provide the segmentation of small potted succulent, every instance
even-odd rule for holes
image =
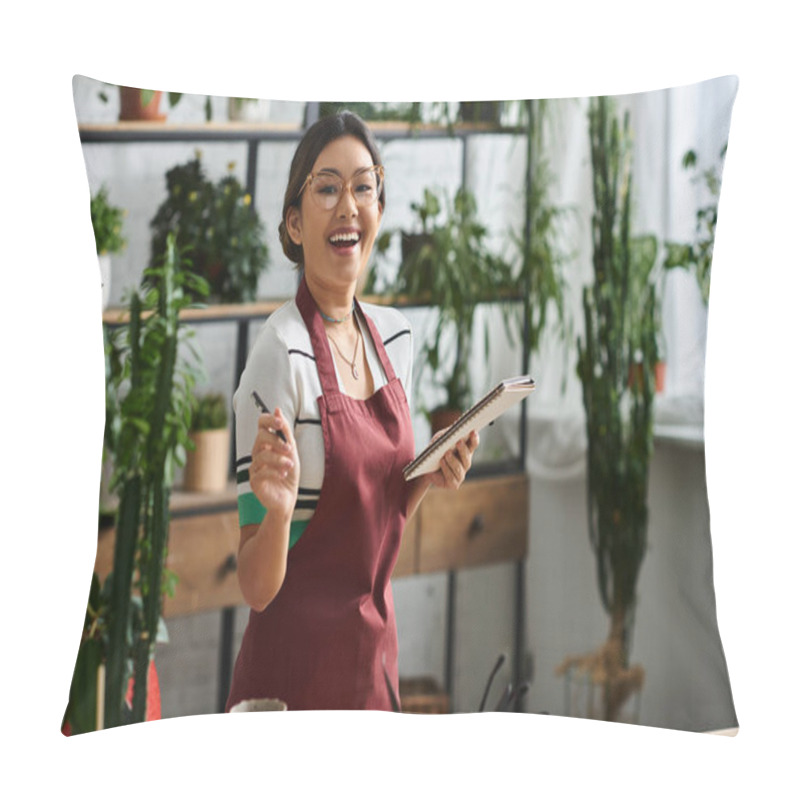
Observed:
[[[109,201],[107,188],[103,186],[91,197],[90,204],[91,220],[95,238],[98,260],[100,267],[102,291],[102,304],[104,309],[108,304],[110,291],[110,255],[121,251],[127,243],[122,234],[122,224],[126,212],[121,208],[111,205]]]
[[[174,233],[180,249],[192,263],[194,272],[209,282],[211,300],[218,302],[245,302],[255,300],[259,277],[268,265],[268,252],[263,224],[252,204],[251,196],[232,173],[235,162],[228,163],[228,174],[215,183],[206,177],[199,150],[193,159],[168,171],[166,175],[167,196],[158,209],[150,224],[152,230],[151,251],[153,260],[162,251],[168,234]]]
[[[187,451],[184,475],[184,489],[188,491],[201,492],[214,492],[224,490],[227,482],[230,451],[230,431],[228,425],[227,400],[221,393],[208,393],[195,397],[193,402],[189,438],[194,448]]]

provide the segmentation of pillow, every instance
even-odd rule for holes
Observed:
[[[140,285],[145,267],[161,263],[178,214],[194,269],[210,283],[210,309],[183,312],[199,357],[179,341],[178,382],[187,393],[180,408],[189,413],[189,396],[200,392],[233,394],[247,352],[265,319],[297,290],[297,275],[281,247],[278,229],[289,164],[304,126],[342,105],[362,113],[378,139],[386,174],[385,236],[361,295],[367,300],[397,284],[406,236],[429,230],[457,238],[505,288],[533,287],[530,325],[537,337],[522,345],[521,302],[478,304],[468,365],[469,389],[477,394],[518,371],[522,355],[539,388],[526,407],[527,428],[512,414],[484,436],[476,458],[476,477],[461,489],[476,521],[497,497],[482,495],[480,487],[509,473],[523,476],[522,548],[478,555],[465,571],[450,571],[423,550],[430,538],[406,528],[415,552],[401,551],[394,583],[403,695],[404,680],[434,677],[420,707],[466,712],[499,708],[697,731],[738,727],[716,616],[703,440],[703,389],[710,260],[722,168],[737,80],[729,76],[688,86],[617,97],[486,103],[306,103],[128,91],[77,75],[74,90],[99,251],[114,250],[101,275],[107,330],[125,332],[119,307]],[[189,496],[179,491],[186,476],[180,466],[166,481],[175,486],[167,566],[178,582],[162,607],[169,641],[156,645],[149,690],[150,719],[221,711],[249,615],[236,581],[237,501],[228,488]],[[457,355],[447,331],[436,339],[436,312],[424,307],[404,307],[415,341],[414,433],[418,451],[429,439],[425,410],[443,399],[441,371],[425,359],[434,351],[446,362]],[[601,262],[601,235],[624,240],[625,232],[598,208],[592,189],[601,179],[601,160],[592,161],[592,141],[596,154],[615,153],[631,173],[630,240],[617,244],[611,261]],[[110,658],[109,642],[89,614],[86,629],[98,644],[79,652],[69,716],[80,706],[78,730],[94,729],[97,666]],[[112,566],[119,515],[105,475],[97,565],[101,582]],[[627,294],[604,318],[602,279],[628,259]],[[116,407],[117,392],[126,390],[111,359],[107,372],[108,409],[134,420],[136,413]],[[604,360],[603,321],[618,325],[619,367]],[[602,474],[614,451],[625,470],[610,495]],[[640,432],[602,455],[616,423]],[[442,537],[462,523],[447,516],[452,500],[436,507]],[[540,159],[528,163],[525,130],[531,113]],[[223,219],[195,206],[233,199],[235,208]],[[150,122],[116,121],[151,103],[160,103]],[[230,470],[231,441],[223,439],[214,461]],[[615,556],[623,527],[634,555],[618,560]],[[445,656],[449,615],[459,638],[457,649]],[[531,261],[524,262],[526,217],[532,219]],[[539,193],[526,205],[525,174],[530,170]],[[109,448],[121,452],[115,417],[108,431]],[[617,410],[611,416],[592,402],[604,393]],[[242,114],[230,127],[203,127],[204,121],[225,122]],[[467,545],[453,547],[453,564],[460,565]],[[98,581],[89,603],[101,602],[104,590]],[[123,669],[120,687],[130,694],[130,676]],[[509,684],[519,693],[512,703],[502,693]],[[604,210],[621,215],[624,197]],[[493,673],[500,651],[509,655]],[[524,588],[524,607],[514,606]]]

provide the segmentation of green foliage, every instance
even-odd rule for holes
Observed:
[[[119,491],[120,502],[117,514],[113,568],[101,589],[96,574],[93,579],[66,718],[75,732],[94,729],[97,665],[104,662],[106,669],[104,727],[144,720],[148,668],[155,644],[163,636],[162,597],[174,588],[174,575],[163,569],[167,550],[169,495],[176,465],[188,444],[193,389],[203,371],[196,358],[183,358],[179,345],[193,334],[191,330],[179,326],[179,311],[193,303],[192,295],[208,291],[204,281],[186,270],[187,262],[180,258],[173,235],[168,237],[162,263],[146,270],[143,288],[130,296],[129,324],[106,337],[107,377],[113,389],[107,396],[107,408],[113,409],[112,422],[107,421],[105,443],[113,453],[115,468],[112,486]],[[134,678],[133,708],[128,711],[124,700],[131,674]]]
[[[90,214],[96,242],[96,250],[98,255],[109,253],[115,253],[121,251],[126,246],[126,240],[122,235],[122,225],[125,214],[124,210],[109,203],[107,189],[103,185],[90,200]]]
[[[228,410],[227,399],[222,393],[209,393],[195,397],[192,406],[192,415],[190,429],[195,432],[211,430],[227,429],[228,419]]]
[[[399,121],[413,124],[421,121],[420,109],[422,104],[418,102],[402,103],[384,103],[329,101],[319,103],[319,118],[334,115],[342,111],[349,111],[368,121]]]
[[[467,101],[459,103],[458,114],[458,120],[468,124],[486,124],[499,126],[504,106],[504,101]]]
[[[474,355],[472,347],[475,309],[480,302],[497,300],[512,288],[511,266],[490,251],[486,242],[488,230],[477,218],[477,206],[474,195],[460,188],[453,199],[425,188],[422,202],[411,204],[422,232],[413,237],[403,233],[404,254],[396,278],[388,290],[395,295],[405,295],[433,303],[439,311],[434,332],[423,347],[423,369],[418,372],[418,380],[426,373],[444,392],[443,407],[457,409],[467,408],[473,397],[468,363]],[[378,252],[385,252],[393,233],[382,235],[377,244]],[[488,340],[484,336],[484,347],[488,353]]]
[[[155,90],[145,89],[140,89],[141,105],[146,106],[150,103],[155,95]],[[181,100],[183,93],[177,92],[167,92],[168,105],[170,109],[175,107]],[[207,95],[204,107],[206,121],[211,121],[212,117],[212,111],[210,97]],[[107,103],[109,99],[106,90],[100,90],[97,95],[103,103]]]
[[[627,113],[621,128],[611,98],[592,98],[589,114],[595,212],[592,221],[594,283],[583,290],[585,332],[578,340],[578,373],[582,383],[588,441],[588,499],[590,538],[596,558],[598,582],[603,605],[612,618],[612,629],[620,633],[625,659],[633,620],[638,577],[646,546],[648,473],[652,447],[652,408],[655,364],[657,357],[656,332],[657,299],[653,279],[657,246],[655,238],[630,236],[631,197],[631,136]]]
[[[707,204],[697,209],[695,227],[696,240],[691,243],[681,243],[669,242],[665,243],[666,253],[663,264],[664,269],[679,267],[690,270],[694,273],[700,289],[704,304],[708,306],[710,291],[711,265],[716,228],[719,197],[721,185],[721,173],[727,148],[727,143],[720,152],[720,164],[718,170],[716,166],[705,169],[701,175],[694,174],[693,182],[702,179],[710,199]],[[697,158],[694,150],[689,150],[684,155],[682,162],[684,169],[697,170]]]
[[[556,333],[563,337],[567,335],[568,323],[565,305],[566,284],[563,271],[568,258],[557,246],[558,225],[569,210],[552,205],[549,198],[555,178],[544,155],[544,124],[552,106],[548,100],[527,100],[521,104],[521,116],[525,123],[526,139],[526,166],[525,217],[523,231],[511,235],[518,249],[520,257],[514,280],[523,289],[524,305],[515,307],[521,314],[518,323],[521,339],[527,346],[529,358],[539,351],[544,333],[549,325],[554,323]]]
[[[178,245],[191,259],[193,272],[207,280],[212,297],[223,302],[241,302],[255,300],[259,276],[268,267],[268,252],[263,225],[251,202],[251,197],[233,174],[226,175],[215,184],[207,178],[198,153],[195,158],[168,171],[166,175],[167,197],[160,206],[150,224],[153,231],[151,243],[151,266],[164,251],[167,235],[174,233]],[[229,163],[229,171],[235,164]]]

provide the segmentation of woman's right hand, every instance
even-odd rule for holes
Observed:
[[[252,460],[250,467],[250,486],[263,507],[270,512],[290,517],[294,510],[298,492],[300,468],[297,450],[292,430],[278,408],[272,413],[262,413],[259,417],[257,434],[251,454]],[[278,436],[278,431],[282,432],[285,442]]]

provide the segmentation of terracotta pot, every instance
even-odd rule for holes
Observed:
[[[657,361],[654,369],[655,387],[655,392],[660,393],[664,392],[666,368],[666,364],[662,361]],[[635,364],[630,366],[629,371],[628,386],[632,389],[634,386],[641,387],[643,379],[643,364]]]
[[[161,720],[162,715],[160,686],[154,659],[151,659],[148,670],[146,698],[145,721]],[[128,682],[125,699],[128,706],[132,706],[134,690],[134,678],[132,675]],[[72,736],[70,722],[64,722],[61,731],[64,736]],[[105,667],[101,666],[98,674],[101,686]],[[97,725],[99,730],[102,725]]]
[[[159,113],[162,91],[155,91],[150,101],[146,105],[142,105],[142,90],[137,88],[120,86],[120,106],[119,121],[162,121],[166,120],[166,114]]]
[[[184,474],[184,487],[185,491],[204,492],[222,492],[227,486],[230,454],[230,430],[224,429],[194,432],[189,436],[196,448],[188,451]]]
[[[655,377],[656,393],[662,393],[665,387],[666,363],[662,361],[658,361],[655,366]]]

